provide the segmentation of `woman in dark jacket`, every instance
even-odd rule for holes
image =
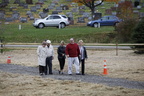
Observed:
[[[58,58],[60,66],[59,74],[63,74],[63,68],[64,70],[66,56],[65,55],[65,48],[67,48],[63,45],[65,45],[64,41],[61,41],[61,43],[57,50],[58,56]]]
[[[80,53],[79,60],[81,64],[81,71],[82,75],[85,75],[85,59],[89,58],[87,57],[87,53],[86,49],[83,45],[83,40],[79,40],[78,44],[79,44]]]

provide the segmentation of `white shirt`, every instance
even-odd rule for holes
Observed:
[[[79,46],[80,50],[81,59],[84,59],[84,50],[83,46]]]
[[[54,56],[54,50],[52,45],[48,46],[50,47],[46,46],[47,48],[47,53],[48,51],[47,57]]]

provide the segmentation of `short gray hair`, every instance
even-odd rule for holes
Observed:
[[[46,45],[47,44],[44,40],[42,43],[42,45]]]

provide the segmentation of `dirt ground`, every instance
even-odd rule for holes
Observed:
[[[94,96],[104,96],[102,95],[111,96],[137,96],[139,93],[139,96],[144,96],[144,90],[140,89],[130,89],[119,87],[110,87],[103,85],[100,84],[86,83],[76,81],[58,80],[43,78],[39,76],[33,76],[16,74],[0,72],[0,84],[0,96],[45,96],[49,94],[51,94],[48,96],[89,96],[87,95]],[[103,68],[104,60],[106,60],[108,75],[104,75],[108,77],[118,78],[122,78],[130,80],[139,81],[144,81],[144,54],[142,55],[135,54],[132,50],[119,50],[118,52],[118,56],[116,56],[116,51],[114,50],[87,50],[88,55],[88,59],[86,61],[86,71],[85,69],[86,74],[101,75],[103,75]],[[0,54],[0,63],[6,63],[9,55],[11,58],[11,63],[14,64],[18,64],[26,66],[38,66],[37,61],[37,57],[36,50],[13,50],[15,51],[11,51]],[[55,50],[55,57],[53,61],[53,69],[55,70],[59,70],[59,62],[58,64],[56,49]],[[65,70],[63,71],[67,72],[67,59],[66,61]],[[75,68],[73,68],[73,72],[75,72]]]

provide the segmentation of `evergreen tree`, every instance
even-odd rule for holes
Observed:
[[[134,43],[144,43],[144,18],[142,18],[142,19],[134,29],[132,36],[132,39]],[[136,45],[132,47],[134,49],[135,53],[144,53],[144,45]]]

